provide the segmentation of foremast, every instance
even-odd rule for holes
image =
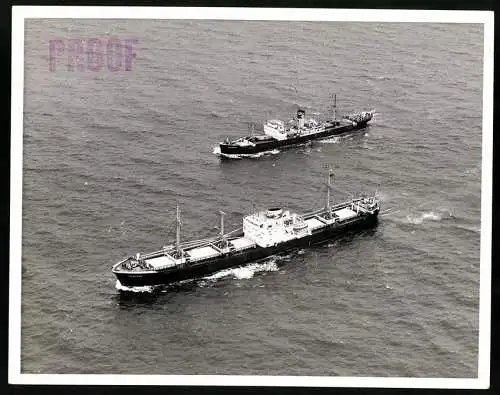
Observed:
[[[330,205],[331,183],[331,179],[334,174],[332,169],[329,169],[327,179],[327,190],[326,203],[326,207],[325,207],[327,211],[330,211]]]
[[[333,99],[333,104],[331,108],[333,113],[333,121],[335,122],[337,119],[337,111],[336,98],[336,94],[330,94],[330,99]]]
[[[336,121],[336,94],[334,94],[334,98],[333,111],[333,120]]]
[[[180,242],[181,236],[181,222],[180,209],[178,204],[177,203],[176,210],[176,249],[177,255],[180,259],[182,256],[182,250],[180,245],[181,241]]]
[[[224,233],[224,216],[227,214],[223,211],[221,210],[219,211],[220,215],[220,233],[221,245],[223,248],[226,247],[227,243],[226,237]]]

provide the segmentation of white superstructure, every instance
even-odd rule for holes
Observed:
[[[287,130],[286,129],[283,121],[279,120],[269,120],[263,125],[264,133],[268,136],[272,137],[278,140],[284,140],[288,138]]]
[[[319,122],[313,118],[306,120],[305,117],[305,111],[298,109],[297,114],[296,121],[290,121],[287,125],[284,121],[275,119],[266,121],[263,126],[264,134],[277,140],[281,141],[291,137],[300,135],[302,136],[314,134],[324,131],[326,126],[332,126],[332,124],[327,122],[323,123]]]
[[[297,214],[291,214],[290,211],[284,211],[281,209],[268,209],[270,210],[260,212],[244,217],[243,222],[243,231],[246,237],[252,240],[260,247],[269,247],[286,241],[303,237],[311,234],[308,224]]]

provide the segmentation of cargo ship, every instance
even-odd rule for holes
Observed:
[[[166,246],[157,251],[128,257],[115,264],[112,269],[122,287],[137,287],[163,285],[189,279],[200,278],[224,269],[238,266],[296,248],[306,248],[325,241],[350,230],[371,227],[377,224],[380,202],[376,195],[358,197],[334,205],[330,203],[331,176],[331,170],[328,174],[326,203],[324,207],[302,215],[276,207],[243,216],[242,227],[228,233],[224,233],[224,212],[220,212],[220,234],[214,238],[181,243],[181,222],[179,206],[177,206],[176,245]]]
[[[223,142],[220,143],[218,152],[221,157],[229,158],[251,156],[264,152],[270,152],[274,150],[304,144],[314,140],[323,139],[360,129],[365,128],[374,115],[374,110],[360,112],[356,112],[344,115],[337,119],[336,112],[336,95],[334,95],[333,114],[332,119],[324,121],[318,121],[312,118],[305,119],[306,111],[300,108],[297,111],[295,119],[287,122],[275,119],[266,121],[263,126],[263,134],[257,135],[253,135],[253,127],[251,134],[246,137],[242,137],[232,141],[228,138]]]

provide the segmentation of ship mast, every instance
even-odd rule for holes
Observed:
[[[176,212],[176,220],[177,224],[176,231],[176,249],[179,257],[181,256],[180,239],[181,225],[181,221],[179,205],[177,203]]]
[[[327,192],[326,205],[326,209],[329,210],[330,208],[330,196],[331,182],[331,178],[333,174],[333,170],[331,169],[329,169],[327,183]]]
[[[331,93],[330,98],[333,98],[333,121],[337,120],[336,119],[336,94],[332,94]]]
[[[222,240],[224,240],[224,217],[226,213],[221,210],[219,211],[220,215],[220,235]]]
[[[336,93],[334,96],[334,107],[333,105],[334,115],[333,117],[335,122],[336,118]]]

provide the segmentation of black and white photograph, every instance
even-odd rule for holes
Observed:
[[[493,98],[493,13],[485,11],[432,11],[218,8],[13,7],[12,74],[9,383],[44,384],[118,384],[440,388],[485,388],[489,387]]]

